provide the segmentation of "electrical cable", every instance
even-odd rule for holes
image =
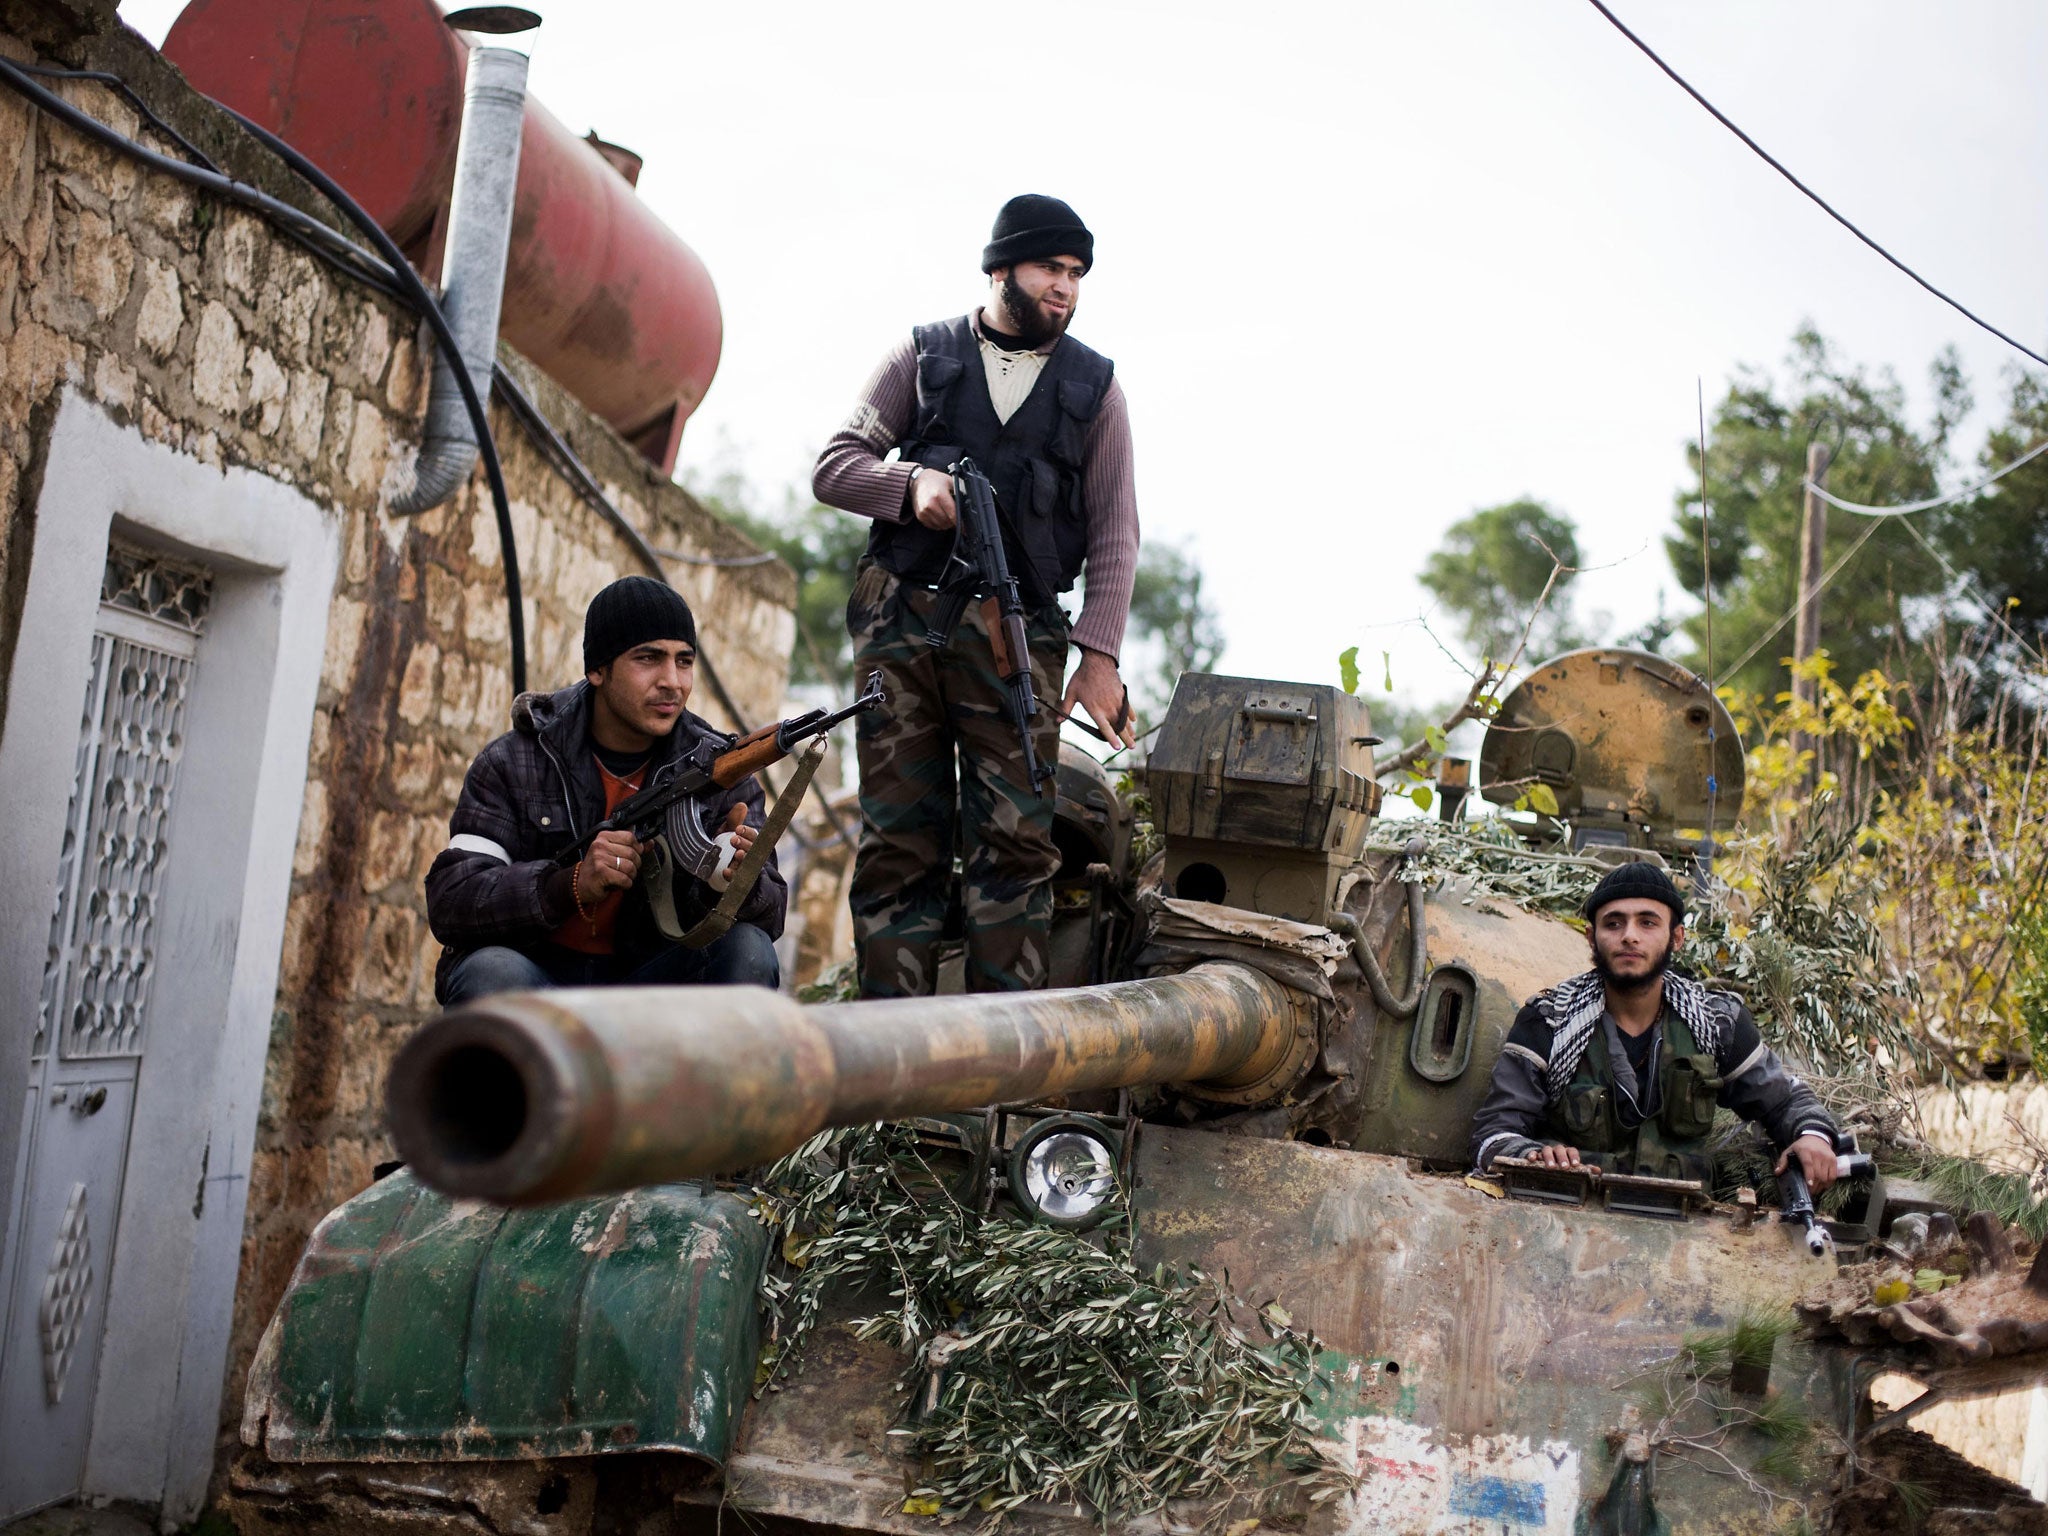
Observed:
[[[318,166],[282,138],[217,100],[214,104],[227,113],[321,193],[365,234],[390,268],[410,304],[427,323],[450,366],[448,370],[461,395],[473,429],[491,493],[505,576],[512,692],[516,696],[526,691],[527,674],[524,615],[515,530],[510,517],[509,493],[484,403],[442,310],[399,247],[367,211]]]
[[[238,121],[368,235],[383,261],[302,210],[217,170],[182,161],[144,146],[39,84],[14,61],[0,57],[0,82],[52,117],[88,137],[151,168],[258,213],[299,237],[319,254],[375,286],[396,282],[450,357],[459,360],[461,355],[440,309],[389,236],[334,182],[285,141],[218,102],[212,103]],[[509,499],[485,410],[465,366],[451,368],[477,436],[497,515],[505,575],[513,689],[516,694],[526,690],[525,637],[515,538],[509,514]]]
[[[320,259],[365,282],[388,289],[394,278],[376,257],[320,221],[254,187],[218,172],[164,155],[129,138],[32,80],[22,66],[0,57],[0,83],[9,86],[45,112],[100,143],[165,174],[203,188],[269,217],[285,234]]]
[[[220,167],[200,149],[162,119],[122,77],[105,71],[68,69],[19,61],[14,61],[19,70],[38,77],[90,81],[102,84],[122,96],[146,123],[188,155],[203,168],[219,173]]]
[[[1908,516],[1972,499],[1990,486],[2048,451],[2048,438],[2044,440],[1999,470],[1968,487],[1953,493],[1917,502],[1890,506],[1878,506],[1849,502],[1833,495],[1811,479],[1802,481],[1802,488],[1813,493],[1830,506],[1861,516],[1872,517]]]
[[[1716,690],[1724,686],[1767,644],[1781,632],[1786,624],[1791,622],[1807,599],[1803,594],[1785,614],[1749,647],[1713,685]],[[1883,524],[1873,520],[1866,527],[1864,532],[1821,578],[1812,595],[1817,597]]]
[[[494,364],[492,389],[546,460],[580,499],[599,513],[628,544],[637,558],[658,579],[668,582],[657,551],[605,495],[592,474],[531,399],[515,376],[501,362]]]
[[[673,553],[655,548],[606,496],[594,476],[502,362],[494,366],[493,390],[545,459],[579,497],[601,515],[620,534],[644,566],[657,579],[673,586],[661,561]],[[699,639],[696,662],[736,729],[744,735],[751,729]],[[847,846],[856,846],[856,840],[829,801],[825,787],[813,778],[809,787],[834,835]],[[702,556],[702,563],[736,566],[762,564],[777,557],[771,555],[715,560]],[[815,846],[795,834],[808,847]]]
[[[2023,649],[2038,649],[2038,642],[2031,641],[2014,627],[2004,615],[2000,605],[1994,604],[1975,583],[1958,571],[1943,553],[1910,521],[1903,525],[1954,581],[1979,603],[1990,617]]]
[[[1720,110],[1616,16],[1603,0],[1588,0],[1596,10],[1697,103],[1812,202],[1893,267],[1967,319],[2036,362],[2048,367],[2048,357],[2030,348],[1979,315],[1916,272],[1843,215]]]

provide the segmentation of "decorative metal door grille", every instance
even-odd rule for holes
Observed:
[[[103,577],[102,602],[106,605],[142,614],[198,635],[210,603],[212,574],[205,568],[116,540],[111,542]]]
[[[31,1060],[46,1056],[55,1021],[62,1006],[66,953],[77,890],[77,872],[82,835],[81,814],[96,755],[98,712],[104,690],[102,683],[109,637],[95,633],[91,644],[89,677],[85,695],[74,773],[65,819],[54,908],[48,942],[39,1013],[30,1056]]]
[[[94,1293],[93,1246],[87,1214],[87,1185],[78,1182],[72,1189],[41,1292],[38,1319],[43,1351],[45,1398],[53,1406],[61,1402],[71,1360],[75,1354]]]
[[[133,1056],[142,1053],[147,998],[155,963],[155,928],[173,784],[183,749],[184,716],[198,634],[211,592],[207,573],[118,545],[110,550],[100,623],[93,637],[88,685],[33,1056],[46,1055],[53,1029],[66,1059]]]

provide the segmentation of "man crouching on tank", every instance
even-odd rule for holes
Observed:
[[[445,947],[436,972],[436,996],[449,1007],[495,992],[563,986],[780,983],[773,942],[783,929],[788,892],[771,853],[729,931],[703,949],[686,949],[662,936],[638,880],[645,846],[629,831],[600,832],[579,862],[560,868],[552,861],[639,789],[661,783],[679,755],[713,729],[686,708],[694,683],[697,633],[689,606],[674,589],[647,577],[627,577],[602,589],[587,609],[582,643],[587,678],[553,694],[523,694],[513,705],[513,729],[489,744],[470,766],[450,824],[452,837],[425,877],[429,924]],[[727,872],[746,855],[763,820],[764,795],[751,776],[730,790],[712,791],[704,806],[704,823],[722,827],[742,805],[745,820],[732,828]],[[715,903],[721,886],[682,876],[700,887],[700,906]]]
[[[1522,1007],[1507,1036],[1473,1127],[1471,1149],[1476,1171],[1489,1173],[1495,1159],[1507,1155],[1561,1168],[1590,1163],[1616,1174],[1709,1181],[1709,1139],[1716,1107],[1725,1107],[1761,1127],[1779,1153],[1777,1172],[1795,1156],[1816,1195],[1836,1180],[1837,1127],[1810,1088],[1787,1071],[1739,1000],[1668,969],[1684,938],[1684,904],[1668,873],[1654,864],[1633,861],[1602,878],[1586,903],[1593,968],[1538,994]]]

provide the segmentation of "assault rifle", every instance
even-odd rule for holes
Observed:
[[[713,790],[729,788],[788,755],[803,741],[820,735],[858,713],[879,707],[885,700],[879,671],[870,675],[861,694],[846,708],[831,712],[821,708],[791,719],[765,725],[743,736],[719,733],[703,738],[681,756],[673,773],[664,782],[637,791],[587,834],[554,857],[557,868],[576,864],[601,832],[629,830],[643,843],[665,830],[676,853],[695,874],[709,871],[693,867],[709,858],[715,865],[717,853],[691,802]]]
[[[997,671],[1005,687],[1009,715],[1021,746],[1028,786],[1037,793],[1054,778],[1054,770],[1037,759],[1030,726],[1038,711],[1024,620],[1025,610],[1017,581],[1009,569],[992,485],[971,458],[964,457],[951,467],[956,511],[955,541],[937,589],[940,599],[926,630],[926,643],[935,649],[947,648],[970,600],[981,600]]]

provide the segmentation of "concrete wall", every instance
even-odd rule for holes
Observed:
[[[382,510],[415,450],[428,370],[414,319],[278,238],[267,224],[88,144],[0,89],[0,680],[8,677],[33,566],[33,522],[52,426],[67,392],[133,436],[219,474],[245,469],[292,486],[327,516],[340,556],[324,638],[260,1104],[237,1147],[211,1149],[205,1186],[246,1209],[222,1419],[233,1421],[248,1356],[316,1220],[365,1185],[388,1150],[380,1118],[383,1071],[397,1045],[430,1008],[435,946],[425,927],[421,886],[471,755],[507,725],[510,696],[501,555],[481,475],[450,505],[405,523]],[[603,582],[639,569],[617,533],[569,492],[502,411],[494,410],[525,578],[531,685],[554,688],[577,676],[581,609]],[[740,711],[758,723],[779,707],[794,630],[792,575],[778,563],[737,568],[676,564],[672,575],[695,605],[706,647]],[[658,546],[720,557],[752,549],[528,367],[530,390],[632,521]],[[267,157],[226,130],[132,34],[60,42],[63,63],[114,69],[142,85],[153,106],[244,178],[308,200]],[[100,86],[64,84],[62,94],[133,136],[135,113]],[[0,53],[29,58],[30,10],[0,0]],[[17,1023],[0,1043],[0,1089],[25,1048]],[[0,1122],[0,1178],[14,1165],[15,1126]],[[50,728],[9,716],[0,696],[0,732]],[[716,720],[726,714],[702,687],[694,705]],[[150,1262],[124,1251],[115,1266]]]
[[[1954,1092],[1939,1088],[1924,1089],[1917,1098],[1921,1125],[1930,1144],[1946,1154],[1976,1158],[1996,1170],[2032,1174],[2039,1157],[2034,1149],[2048,1145],[2048,1087],[2034,1081],[2015,1085],[1971,1083]]]

